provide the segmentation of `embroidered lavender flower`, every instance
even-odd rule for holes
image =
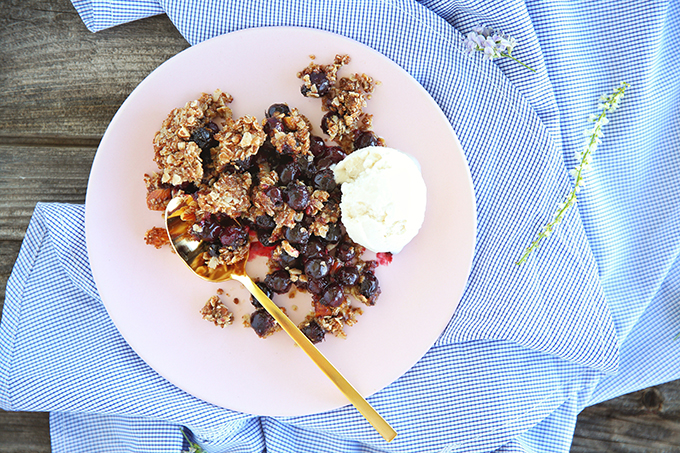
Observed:
[[[515,39],[511,37],[506,37],[494,32],[491,28],[476,26],[468,35],[463,42],[469,55],[475,52],[479,52],[483,53],[483,58],[489,60],[505,57],[508,57],[534,72],[536,71],[511,55],[512,52],[517,43]]]
[[[585,184],[584,174],[591,166],[592,156],[603,136],[602,127],[609,123],[606,114],[614,112],[618,108],[626,89],[630,85],[624,81],[610,94],[601,96],[598,105],[599,115],[591,114],[588,119],[593,125],[583,132],[588,138],[583,149],[575,153],[575,158],[579,162],[575,168],[570,171],[570,175],[574,178],[574,187],[563,202],[559,203],[551,221],[543,227],[538,236],[526,249],[516,264],[523,264],[531,252],[537,249],[541,240],[548,237],[565,216],[569,208],[577,202],[577,195]]]

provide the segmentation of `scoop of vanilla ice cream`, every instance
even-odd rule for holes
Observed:
[[[333,170],[336,182],[341,185],[341,219],[352,240],[374,252],[388,252],[397,253],[416,236],[424,220],[426,204],[426,187],[417,161],[409,155],[400,151],[386,147],[371,146],[353,152],[335,166]]]

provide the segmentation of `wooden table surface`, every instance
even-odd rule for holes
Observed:
[[[36,202],[84,203],[89,171],[99,142],[110,120],[131,91],[156,67],[189,46],[166,16],[158,16],[123,25],[94,34],[87,30],[69,0],[1,0],[0,9],[0,309],[4,301],[6,285]],[[571,452],[655,453],[680,451],[680,380],[619,397],[586,409],[579,415]],[[48,413],[0,411],[0,452],[50,452],[49,417]]]

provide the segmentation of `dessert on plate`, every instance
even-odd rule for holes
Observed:
[[[159,171],[144,176],[148,209],[162,212],[173,197],[184,197],[188,206],[183,219],[192,223],[191,236],[210,244],[209,252],[204,253],[205,265],[213,268],[242,261],[254,247],[268,258],[268,272],[256,283],[271,299],[294,290],[309,293],[311,300],[311,310],[299,327],[313,343],[323,341],[327,332],[344,338],[344,326],[354,325],[364,306],[373,306],[382,292],[375,271],[381,260],[365,258],[365,248],[384,253],[381,262],[388,262],[392,252],[397,252],[418,232],[424,211],[424,184],[414,178],[412,160],[395,150],[384,148],[385,141],[372,130],[372,116],[363,111],[377,83],[365,73],[339,77],[339,70],[350,61],[348,55],[337,55],[331,64],[317,64],[314,60],[297,75],[302,82],[301,95],[318,99],[325,114],[319,126],[326,139],[316,132],[307,117],[296,108],[283,103],[272,103],[261,120],[249,114],[235,119],[230,106],[232,96],[218,89],[171,111],[153,139],[154,157]],[[384,182],[383,190],[393,191],[392,177],[405,177],[416,180],[416,201],[401,209],[386,197],[373,193]],[[254,308],[246,323],[264,339],[278,330],[279,326],[255,299],[250,298]],[[214,295],[201,311],[204,318],[222,327],[232,322],[228,308]],[[371,218],[366,220],[356,207],[360,203],[374,205],[389,214],[385,217],[391,226],[381,225],[375,212],[364,210]],[[146,242],[159,248],[169,242],[164,230],[156,227],[147,231]],[[374,198],[363,201],[360,192]],[[353,155],[369,157],[346,159]],[[415,214],[408,212],[415,205]]]

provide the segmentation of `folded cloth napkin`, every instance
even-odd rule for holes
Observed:
[[[188,426],[207,451],[274,451],[441,451],[482,451],[498,449],[536,424],[561,405],[595,383],[600,371],[503,340],[483,340],[442,344],[431,349],[417,365],[396,382],[369,399],[373,405],[400,433],[388,447],[351,406],[322,414],[296,417],[259,418],[220,408],[201,401],[174,387],[140,360],[116,330],[98,296],[88,266],[85,250],[83,205],[38,204],[9,284],[1,328],[0,400],[6,409],[50,410],[54,451],[179,451],[183,443],[179,425]]]
[[[680,236],[672,232],[678,218],[677,120],[678,88],[663,78],[679,69],[671,53],[678,26],[678,5],[659,2],[596,3],[432,1],[265,2],[74,1],[75,6],[92,31],[164,11],[191,44],[228,32],[255,26],[292,25],[323,29],[356,39],[383,53],[412,74],[432,95],[454,127],[470,165],[477,201],[478,235],[472,271],[460,307],[435,345],[411,370],[369,400],[400,434],[387,445],[351,407],[302,417],[255,417],[206,404],[172,386],[137,357],[107,317],[89,270],[84,239],[82,206],[38,204],[8,286],[0,333],[0,405],[6,409],[51,411],[53,451],[180,451],[183,447],[180,426],[186,426],[207,451],[443,451],[568,452],[576,416],[586,404],[680,376],[680,368],[668,360],[679,346],[671,340],[680,320],[674,302]],[[574,153],[582,148],[588,115],[595,112],[598,97],[622,80],[631,83],[622,109],[613,114],[576,206],[522,267],[514,263],[573,185],[567,171],[577,164]],[[464,52],[463,36],[476,25],[487,25],[514,37],[519,43],[514,55],[536,70],[535,74],[510,59],[487,61]],[[659,364],[659,372],[645,373],[649,362]]]

